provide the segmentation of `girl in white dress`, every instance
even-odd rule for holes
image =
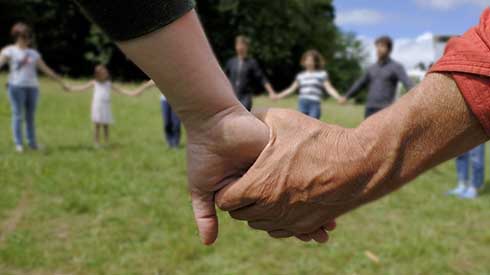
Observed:
[[[88,90],[93,87],[94,92],[92,101],[91,112],[91,117],[95,127],[94,140],[96,147],[100,147],[100,131],[102,127],[104,131],[105,142],[109,143],[109,126],[114,123],[111,107],[111,90],[121,94],[132,95],[120,87],[112,83],[108,69],[103,65],[99,65],[95,67],[94,74],[94,79],[85,84],[76,86],[69,86],[67,91],[83,92]]]

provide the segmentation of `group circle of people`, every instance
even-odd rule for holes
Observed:
[[[365,113],[366,119],[389,106],[394,102],[399,81],[409,90],[414,86],[402,65],[391,59],[390,55],[393,49],[393,42],[391,38],[384,36],[375,41],[378,59],[376,63],[369,67],[361,77],[343,97],[331,82],[327,71],[325,58],[316,50],[310,50],[304,53],[300,62],[304,70],[298,74],[292,84],[282,92],[276,93],[255,59],[249,56],[250,39],[240,34],[235,41],[236,56],[227,61],[224,70],[239,101],[250,111],[253,105],[254,84],[259,81],[273,100],[279,100],[299,91],[298,109],[301,113],[317,119],[321,119],[321,103],[325,93],[337,100],[340,104],[346,104],[348,100],[354,97],[368,85],[368,94]],[[12,28],[11,33],[14,43],[2,49],[0,53],[0,68],[8,62],[10,71],[7,86],[12,112],[12,129],[16,152],[24,152],[24,146],[22,125],[25,118],[27,142],[30,149],[37,150],[39,146],[36,137],[35,117],[39,95],[38,70],[59,83],[65,91],[78,92],[93,90],[91,117],[94,124],[94,140],[96,148],[101,146],[101,132],[103,131],[106,144],[109,140],[109,127],[114,122],[111,110],[111,91],[130,96],[138,96],[156,85],[151,79],[132,92],[112,83],[110,73],[105,65],[97,65],[94,70],[94,79],[82,85],[69,85],[45,63],[40,53],[32,47],[33,35],[31,27],[24,23],[16,23]],[[456,159],[458,186],[449,192],[450,195],[456,195],[462,198],[476,198],[484,183],[484,168],[485,146],[481,145]],[[181,122],[164,96],[161,94],[161,106],[166,139],[170,148],[178,148],[180,144]],[[470,165],[472,172],[470,178]]]

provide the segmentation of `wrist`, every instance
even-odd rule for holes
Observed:
[[[258,135],[262,136],[263,143],[262,148],[266,146],[269,139],[269,131],[268,127],[249,112],[240,104],[230,106],[203,120],[195,121],[187,121],[186,127],[187,129],[187,136],[190,143],[197,145],[209,146],[209,144],[217,144],[223,148],[242,147],[247,148],[246,144],[257,139],[250,138],[247,133],[255,137]],[[245,156],[249,153],[251,158],[257,158],[257,152],[240,152],[240,155]],[[245,135],[242,130],[248,129]]]
[[[354,138],[361,148],[359,151],[360,157],[363,161],[363,169],[359,176],[365,175],[365,182],[364,189],[359,198],[361,203],[366,203],[377,199],[397,189],[403,182],[400,176],[402,162],[404,133],[394,125],[388,115],[383,116],[377,116],[365,121],[357,128],[352,131]]]

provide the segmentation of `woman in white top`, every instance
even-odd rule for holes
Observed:
[[[272,97],[276,99],[281,99],[293,93],[299,89],[299,104],[298,102],[299,111],[313,118],[320,119],[321,115],[321,103],[323,95],[325,91],[331,96],[340,101],[341,97],[337,91],[330,82],[328,74],[325,70],[325,62],[323,57],[317,50],[310,50],[303,54],[301,61],[301,64],[304,68],[306,70],[297,75],[296,79],[290,87],[281,93]]]
[[[111,103],[111,91],[113,90],[121,94],[130,95],[129,93],[120,87],[112,83],[108,69],[103,65],[96,65],[94,72],[94,79],[85,84],[76,86],[70,86],[66,88],[70,91],[75,91],[82,92],[93,88],[94,92],[92,100],[91,113],[91,117],[95,127],[94,141],[97,148],[100,147],[100,131],[102,127],[104,131],[105,143],[109,143],[109,126],[114,122],[112,114]]]
[[[8,92],[12,110],[12,127],[14,140],[17,152],[23,152],[22,119],[25,112],[27,139],[29,147],[34,150],[38,149],[35,131],[35,113],[39,95],[39,84],[37,74],[38,69],[64,86],[62,79],[51,69],[46,64],[38,51],[31,47],[33,35],[31,28],[26,23],[17,23],[12,27],[11,34],[16,44],[6,46],[0,53],[0,69],[7,61],[10,66],[10,71],[8,81]]]

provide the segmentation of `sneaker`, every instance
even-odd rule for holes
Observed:
[[[16,145],[15,150],[17,153],[23,153],[24,151],[24,149],[22,145]]]
[[[478,196],[478,192],[476,188],[474,187],[468,187],[463,193],[459,195],[460,198],[465,199],[476,199]]]
[[[464,192],[465,194],[466,189],[467,189],[465,185],[464,184],[460,184],[454,189],[451,190],[446,194],[454,196],[459,196],[463,194]]]

